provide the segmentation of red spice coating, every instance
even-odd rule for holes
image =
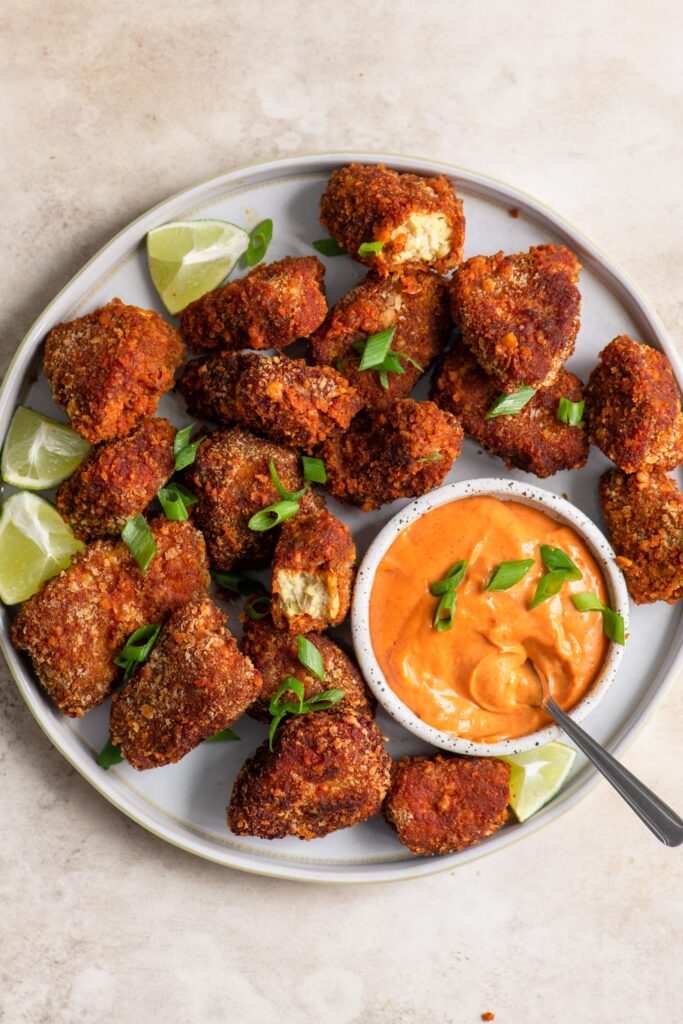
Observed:
[[[437,757],[406,757],[394,765],[390,791],[383,808],[386,818],[396,828],[400,841],[417,855],[428,856],[451,853],[475,844],[504,825],[507,819],[510,768],[505,762],[489,758]]]
[[[127,434],[142,418],[153,415],[161,395],[173,387],[174,372],[185,358],[185,350],[178,332],[155,312],[124,304],[115,297],[107,305],[73,321],[56,326],[47,336],[44,357],[45,373],[56,403],[64,408],[74,429],[90,442],[94,443]]]
[[[219,348],[229,350],[283,348],[311,334],[322,322],[327,311],[323,282],[324,266],[316,257],[286,258],[268,265],[260,264],[244,277],[221,286],[191,303],[179,314],[182,335],[193,350],[202,351]]]

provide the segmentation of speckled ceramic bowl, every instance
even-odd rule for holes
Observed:
[[[369,548],[359,568],[352,605],[352,632],[356,655],[365,678],[381,706],[404,727],[432,745],[458,754],[496,756],[521,752],[559,738],[562,731],[554,724],[519,738],[491,743],[477,743],[437,729],[423,722],[390,688],[379,666],[372,647],[369,623],[370,596],[377,567],[389,548],[404,528],[434,508],[465,498],[488,495],[504,500],[513,500],[544,512],[557,521],[572,528],[587,544],[604,576],[612,608],[622,615],[628,629],[628,596],[622,574],[616,565],[614,552],[603,535],[587,516],[564,498],[535,486],[502,478],[489,478],[464,481],[443,487],[417,499],[394,516],[378,534]],[[624,652],[623,646],[610,642],[601,671],[586,695],[569,713],[572,718],[579,722],[592,711],[607,691],[615,677]]]

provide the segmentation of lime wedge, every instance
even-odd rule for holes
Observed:
[[[147,236],[147,250],[149,270],[154,284],[168,312],[175,314],[220,284],[228,275],[249,245],[249,234],[237,225],[225,221],[203,220],[171,222],[150,231]]]
[[[4,444],[1,467],[3,480],[11,485],[32,490],[42,490],[54,487],[71,475],[88,452],[90,447],[84,439],[69,427],[39,414],[25,407],[18,407],[11,422]]]
[[[576,758],[576,750],[557,740],[543,746],[517,754],[500,758],[511,765],[510,788],[511,795],[510,805],[518,820],[522,822],[534,814],[558,793],[566,780]]]
[[[84,547],[83,543],[75,538],[70,528],[62,519],[54,507],[40,497],[30,492],[22,491],[9,497],[5,502],[0,513],[0,599],[6,604],[14,604],[26,600],[39,590],[45,581],[56,575],[70,564],[73,555]]]

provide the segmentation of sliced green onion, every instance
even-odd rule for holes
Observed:
[[[604,634],[614,642],[621,645],[625,645],[625,626],[623,616],[602,603],[596,595],[590,592],[572,595],[572,601],[579,612],[598,611],[602,613],[602,625]]]
[[[144,516],[139,514],[126,521],[120,535],[131,553],[142,573],[144,575],[150,563],[156,554],[157,549],[154,537]]]
[[[418,459],[417,462],[420,463],[434,462],[442,459],[442,453],[437,452],[427,456]]]
[[[218,570],[210,569],[210,574],[213,581],[219,586],[226,590],[245,596],[249,596],[255,594],[264,592],[266,588],[260,581],[242,574],[236,573],[223,572]]]
[[[571,580],[576,580],[581,579],[583,574],[565,552],[560,548],[547,545],[540,545],[540,552],[543,564],[548,571],[563,571],[567,573],[567,578]]]
[[[543,575],[538,582],[530,607],[532,609],[559,593],[564,583],[573,578],[564,570],[554,570]]]
[[[271,219],[265,219],[255,226],[250,235],[250,240],[245,253],[245,261],[248,266],[252,267],[259,263],[264,257],[272,239],[273,229],[273,223]]]
[[[373,242],[365,242],[360,245],[358,249],[358,255],[362,256],[375,255],[379,254],[383,250],[384,243],[379,241]]]
[[[197,449],[200,443],[205,439],[203,435],[194,442],[190,442],[190,437],[195,427],[194,422],[176,433],[173,449],[175,458],[175,471],[179,471],[192,464],[195,460]]]
[[[316,710],[325,710],[333,706],[345,697],[345,691],[340,689],[331,689],[313,695],[303,702],[303,708],[304,712],[308,712]]]
[[[249,598],[244,607],[244,612],[248,618],[254,621],[258,621],[270,615],[271,609],[271,597],[269,593],[258,594]]]
[[[346,692],[340,689],[332,689],[315,694],[304,701],[304,686],[296,677],[289,675],[283,680],[270,703],[269,712],[272,717],[269,730],[269,747],[272,751],[273,737],[282,718],[289,714],[298,715],[328,709],[343,699]],[[295,693],[296,699],[281,700],[284,694]]]
[[[464,578],[467,566],[467,560],[461,560],[452,566],[441,580],[430,585],[430,593],[434,596],[439,596],[456,589],[460,584]]]
[[[518,414],[535,395],[537,389],[530,387],[523,387],[513,393],[502,393],[493,402],[486,414],[485,419]]]
[[[583,592],[578,594],[572,595],[572,601],[578,611],[582,612],[591,611],[602,611],[605,606],[601,600],[593,592]]]
[[[321,681],[325,681],[325,672],[323,659],[321,653],[314,644],[303,635],[298,635],[297,640],[297,653],[298,659],[302,665],[318,677]]]
[[[303,474],[305,480],[311,482],[315,482],[323,484],[327,481],[327,473],[324,463],[322,459],[305,456],[302,456]]]
[[[329,257],[334,257],[346,254],[340,246],[334,239],[330,238],[315,240],[312,244],[313,248],[314,248],[323,255]]]
[[[106,770],[113,766],[122,762],[123,758],[120,747],[112,743],[111,738],[105,745],[102,750],[96,758],[96,763],[102,768]]]
[[[219,731],[213,735],[207,738],[206,742],[238,741],[240,738],[231,728],[226,728]]]
[[[559,401],[558,407],[556,415],[557,420],[566,424],[577,427],[583,426],[583,415],[586,401],[574,402],[562,396]]]
[[[296,514],[300,507],[297,501],[284,500],[267,507],[254,514],[248,521],[248,528],[256,532],[265,532],[279,525]]]
[[[199,501],[189,489],[174,481],[159,490],[157,496],[167,519],[174,521],[184,521],[188,519],[188,508]]]
[[[289,501],[296,502],[302,497],[308,488],[307,486],[296,492],[288,492],[285,488],[280,479],[273,459],[269,459],[269,472],[274,486],[280,499],[284,501]]]
[[[434,616],[432,624],[435,629],[439,632],[449,631],[452,628],[457,601],[457,593],[454,589],[446,591],[441,597],[438,603]]]
[[[505,591],[511,588],[520,582],[526,575],[535,563],[533,558],[522,560],[503,562],[498,565],[489,578],[484,590],[489,592],[498,591]]]
[[[127,640],[119,655],[112,660],[119,667],[124,669],[124,682],[128,680],[134,668],[147,660],[156,642],[161,626],[154,624],[149,624],[141,627],[132,633]]]
[[[304,695],[304,688],[302,683],[294,676],[288,675],[283,679],[271,701],[269,707],[269,713],[272,715],[278,715],[282,709],[286,707],[290,710],[289,705],[293,704],[297,711],[302,707]],[[290,700],[282,701],[281,699],[284,694],[292,692],[297,696],[297,702],[295,703]]]
[[[364,344],[360,363],[358,369],[362,371],[379,367],[384,361],[388,353],[394,336],[396,332],[396,328],[392,327],[377,333],[368,337]]]

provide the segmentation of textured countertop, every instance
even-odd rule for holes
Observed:
[[[46,302],[106,240],[140,212],[184,186],[250,161],[326,149],[381,149],[443,159],[504,179],[558,209],[615,258],[652,301],[677,345],[683,345],[683,64],[680,51],[683,9],[671,0],[645,7],[636,0],[581,0],[571,5],[493,2],[378,2],[182,0],[160,3],[5,0],[0,13],[0,164],[3,183],[0,310],[0,370]],[[681,1019],[681,853],[660,847],[605,784],[553,825],[498,854],[446,874],[400,884],[342,888],[307,886],[237,874],[164,845],[109,806],[51,747],[27,712],[3,666],[0,675],[0,1019],[8,1024],[137,1023],[143,1021],[261,1024],[475,1024],[488,1009],[500,1024],[636,1024]],[[626,754],[625,763],[680,810],[683,685],[675,686]]]

